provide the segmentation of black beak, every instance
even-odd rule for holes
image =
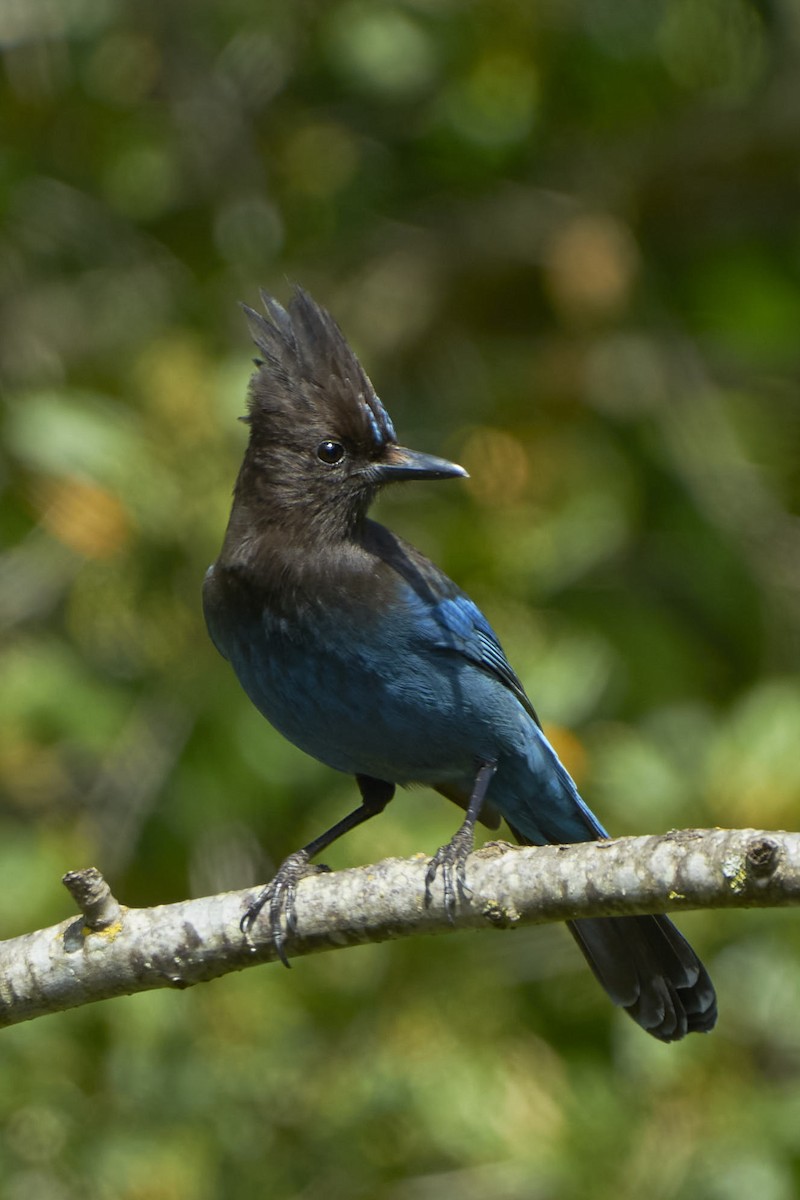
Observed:
[[[426,479],[437,480],[459,477],[468,477],[468,473],[461,466],[435,456],[394,445],[388,446],[381,461],[371,465],[370,473],[380,484],[413,479],[422,480]]]

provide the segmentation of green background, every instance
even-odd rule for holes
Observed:
[[[205,635],[198,599],[204,570],[219,548],[246,430],[239,424],[253,351],[237,303],[300,282],[333,311],[361,356],[405,443],[464,462],[470,481],[395,490],[379,503],[381,517],[436,558],[484,607],[585,796],[615,834],[697,825],[796,827],[800,789],[800,471],[800,8],[795,0],[650,0],[505,0],[313,3],[284,0],[2,0],[0,126],[0,632],[0,936],[14,936],[71,914],[60,874],[91,863],[103,869],[123,903],[146,905],[263,881],[281,858],[353,806],[354,786],[285,745],[249,705]],[[143,994],[0,1032],[0,1197],[5,1200],[199,1200],[252,1198],[507,1199],[792,1200],[800,1190],[800,919],[791,911],[691,915],[681,921],[718,983],[721,1021],[715,1034],[664,1048],[611,1008],[561,928],[413,940],[258,969],[185,993]],[[328,854],[333,867],[433,850],[452,834],[458,811],[418,790]]]

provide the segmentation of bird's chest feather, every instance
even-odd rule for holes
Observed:
[[[241,652],[242,682],[261,711],[284,735],[312,755],[339,769],[399,780],[402,770],[412,779],[428,773],[437,778],[442,772],[442,742],[448,743],[447,759],[461,759],[460,748],[451,744],[462,739],[457,718],[460,709],[457,670],[444,662],[425,662],[412,634],[402,621],[380,622],[348,619],[328,611],[323,619],[293,623],[264,613],[260,628]]]
[[[437,628],[409,605],[397,604],[382,615],[369,605],[344,606],[329,602],[300,604],[290,613],[279,611],[267,604],[239,606],[236,621],[227,620],[223,612],[208,613],[213,638],[233,666],[252,702],[281,733],[306,752],[340,771],[372,775],[398,782],[431,782],[471,775],[476,757],[492,754],[494,733],[487,722],[485,697],[480,694],[489,682],[462,658],[437,645]]]

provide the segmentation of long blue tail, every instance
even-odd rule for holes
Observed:
[[[646,1031],[663,1042],[677,1041],[690,1032],[710,1032],[717,1020],[716,993],[707,972],[685,938],[664,914],[583,919],[566,923],[596,977],[613,1002],[624,1009]],[[520,844],[559,844],[600,839],[608,835],[578,793],[574,783],[541,732],[532,744],[525,798],[518,779],[512,796],[504,787],[502,795],[490,791],[492,801],[503,815]]]
[[[598,981],[614,1004],[620,1006],[647,1032],[663,1042],[677,1041],[690,1032],[708,1032],[714,1027],[717,1017],[716,994],[708,973],[689,944],[666,915],[645,915],[579,919],[566,923]],[[512,832],[520,844],[537,844],[518,830],[511,825]]]

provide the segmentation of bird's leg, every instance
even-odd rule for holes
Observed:
[[[269,924],[277,956],[286,967],[290,966],[284,948],[286,933],[295,934],[297,927],[295,904],[297,885],[305,876],[328,870],[324,865],[310,866],[310,860],[346,833],[382,811],[394,796],[395,784],[358,774],[356,779],[362,798],[362,804],[328,830],[299,850],[289,855],[283,862],[272,880],[248,907],[241,920],[240,927],[244,935],[249,932],[262,909],[268,905]]]
[[[465,819],[450,841],[439,849],[430,861],[425,880],[425,905],[431,904],[431,888],[437,873],[441,869],[444,894],[445,909],[449,920],[453,922],[456,905],[456,891],[463,899],[471,894],[466,882],[465,875],[466,860],[474,845],[475,825],[481,811],[489,786],[497,768],[495,763],[483,763],[479,768],[467,808]]]

